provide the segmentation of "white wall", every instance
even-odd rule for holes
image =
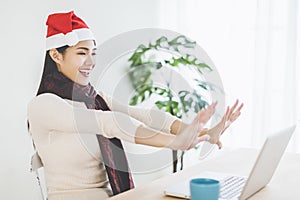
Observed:
[[[35,94],[37,89],[42,69],[45,54],[44,47],[46,28],[45,24],[47,15],[53,12],[75,10],[76,14],[84,19],[92,29],[99,42],[100,43],[119,33],[135,29],[147,27],[155,27],[158,23],[158,0],[130,0],[126,1],[120,0],[112,0],[108,1],[100,0],[89,0],[81,1],[77,0],[69,1],[54,0],[48,1],[35,0],[23,1],[10,0],[0,2],[0,20],[1,46],[0,50],[1,62],[1,90],[0,119],[1,123],[0,154],[1,163],[0,172],[0,199],[30,199],[32,200],[39,199],[35,180],[33,174],[29,173],[30,163],[30,157],[32,152],[31,141],[26,128],[26,114],[27,104]]]
[[[225,91],[226,104],[231,105],[237,97],[245,105],[240,117],[226,132],[222,137],[223,144],[232,147],[260,147],[264,141],[266,135],[295,123],[297,124],[297,128],[288,147],[288,151],[299,152],[300,117],[299,100],[299,81],[300,42],[299,38],[300,22],[300,6],[299,1],[271,0],[258,1],[248,0],[226,0],[222,1],[216,0],[164,0],[161,4],[161,24],[165,28],[182,33],[196,41],[207,53],[213,61],[221,76]]]

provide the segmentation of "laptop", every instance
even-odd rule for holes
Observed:
[[[219,200],[232,199],[236,199],[243,200],[248,198],[260,190],[269,183],[276,169],[283,154],[296,127],[296,125],[292,126],[277,132],[267,137],[263,145],[252,169],[248,177],[244,177],[232,174],[227,174],[210,171],[206,171],[191,178],[199,177],[216,179],[220,181],[220,193]],[[164,194],[168,196],[172,196],[181,198],[190,199],[189,180],[180,183],[169,187],[164,190]]]

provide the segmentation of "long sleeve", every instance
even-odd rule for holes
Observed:
[[[78,108],[71,105],[63,99],[54,94],[46,93],[36,97],[28,104],[28,117],[31,130],[48,130],[48,132],[54,130],[59,132],[72,133],[103,134],[106,137],[110,138],[115,137],[134,143],[136,130],[143,123],[123,113],[115,111],[110,111],[92,110],[84,108]]]
[[[104,94],[100,92],[101,95],[105,100],[109,106],[111,110],[124,113],[142,122],[146,125],[154,129],[159,130],[166,133],[170,133],[171,126],[176,119],[177,121],[177,118],[168,113],[165,112],[154,108],[143,108],[135,106],[131,106],[125,105],[112,98],[111,96]]]

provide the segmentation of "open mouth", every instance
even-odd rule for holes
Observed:
[[[91,70],[88,70],[82,69],[78,71],[85,77],[89,77]]]

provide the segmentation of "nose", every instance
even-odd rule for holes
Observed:
[[[88,66],[92,66],[93,68],[96,63],[95,60],[95,56],[90,54],[89,54],[86,59],[85,61],[85,65]]]

